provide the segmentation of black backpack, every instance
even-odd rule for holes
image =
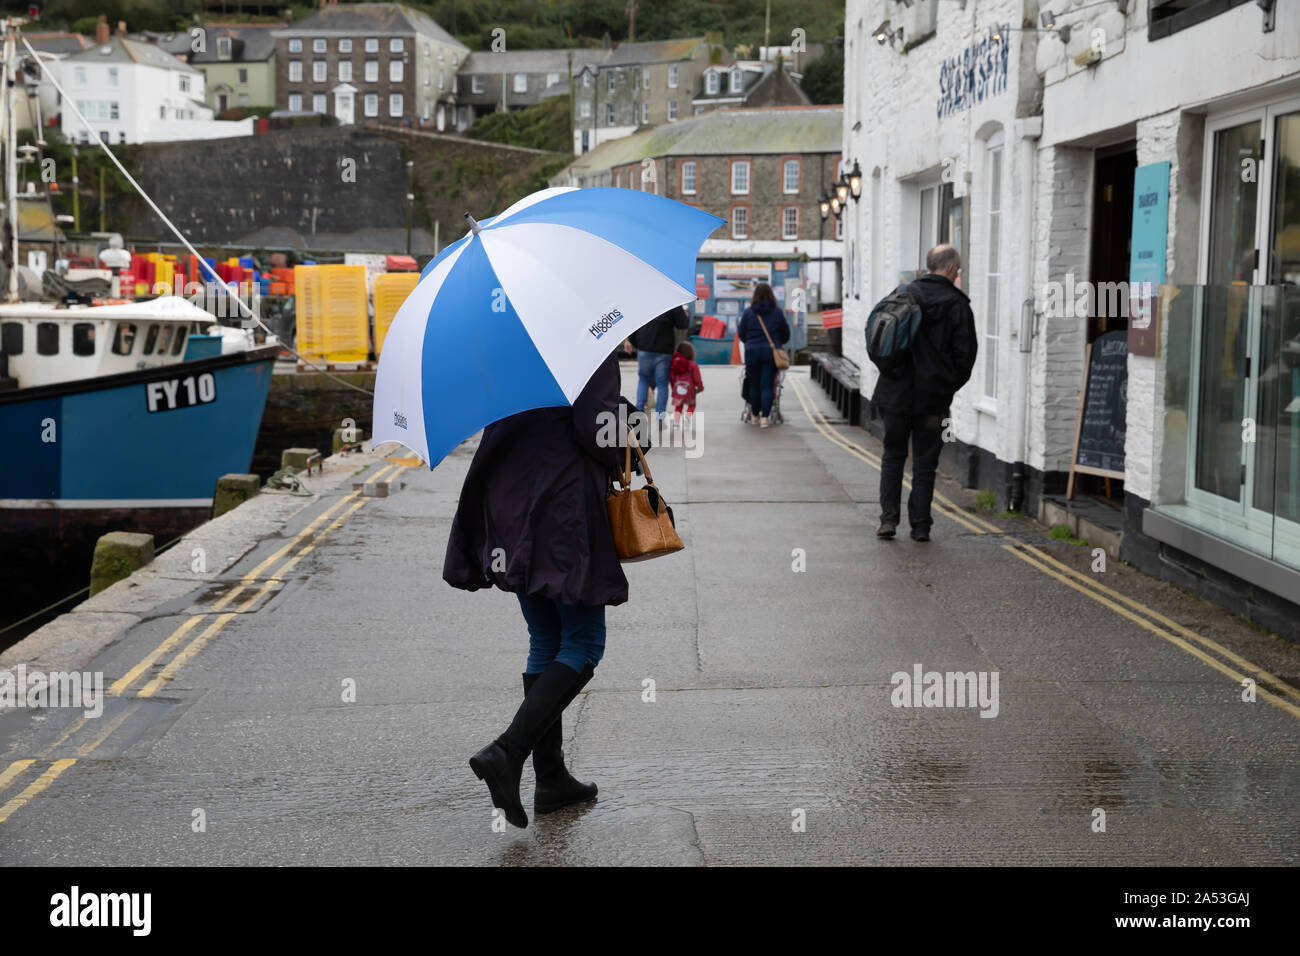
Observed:
[[[891,374],[900,370],[908,363],[913,343],[918,333],[922,318],[921,310],[911,293],[910,287],[905,284],[898,287],[878,303],[872,310],[866,323],[865,334],[867,355],[882,373]]]

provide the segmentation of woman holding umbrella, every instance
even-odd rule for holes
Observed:
[[[527,196],[494,218],[480,222],[465,214],[471,230],[428,263],[385,336],[375,387],[372,445],[398,441],[434,467],[468,437],[484,429],[464,484],[446,551],[443,578],[454,587],[473,590],[494,586],[516,594],[530,639],[522,703],[506,730],[469,760],[512,825],[528,825],[518,790],[524,762],[531,753],[537,777],[535,810],[542,814],[595,796],[597,787],[574,780],[563,762],[561,713],[589,681],[605,650],[605,606],[623,604],[629,596],[606,510],[608,480],[628,439],[611,426],[621,424],[616,343],[662,312],[691,300],[698,247],[723,221],[698,209],[652,194],[616,188],[552,188]]]
[[[448,542],[443,577],[451,585],[471,591],[494,585],[517,595],[529,636],[529,652],[523,679],[525,698],[507,730],[469,760],[474,773],[489,786],[494,803],[516,827],[528,824],[518,793],[523,765],[531,750],[536,777],[535,812],[546,813],[596,797],[597,785],[578,782],[566,769],[562,751],[562,712],[592,678],[605,646],[605,606],[625,603],[629,585],[619,563],[605,506],[608,477],[619,469],[619,446],[602,447],[597,437],[620,406],[620,377],[617,359],[611,354],[570,407],[543,408],[519,413],[488,426],[467,474]]]

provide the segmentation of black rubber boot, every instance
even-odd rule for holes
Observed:
[[[563,718],[561,714],[534,747],[532,756],[536,779],[534,807],[536,813],[543,814],[557,811],[573,804],[593,800],[596,796],[599,788],[593,783],[582,783],[572,776],[565,765],[562,748],[563,738]],[[540,675],[534,674],[523,674],[523,684],[526,695]],[[583,672],[578,691],[590,680],[595,671],[588,666]]]
[[[476,776],[488,785],[494,806],[502,810],[508,822],[523,829],[528,821],[519,798],[519,786],[523,765],[528,755],[594,672],[588,664],[581,675],[563,663],[554,662],[537,677],[507,730],[493,742],[470,758],[469,763]]]

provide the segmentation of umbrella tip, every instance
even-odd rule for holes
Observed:
[[[476,220],[466,211],[464,218],[468,223],[473,234],[477,234],[482,228]]]

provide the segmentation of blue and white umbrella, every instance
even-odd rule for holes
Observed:
[[[471,231],[441,252],[424,270],[417,285],[400,308],[386,336],[378,366],[373,409],[373,445],[393,440],[411,449],[433,467],[464,440],[491,422],[528,409],[571,404],[603,361],[626,336],[662,312],[695,299],[695,266],[700,245],[724,220],[690,206],[645,192],[618,188],[552,188],[529,195],[492,219],[471,223]]]

